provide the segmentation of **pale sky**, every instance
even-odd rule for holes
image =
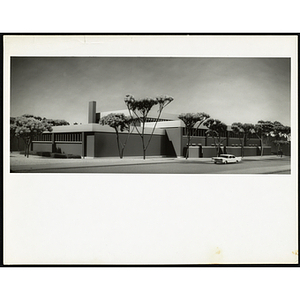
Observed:
[[[168,95],[173,97],[174,101],[166,108],[165,112],[177,114],[188,112],[205,112],[231,126],[232,122],[255,123],[260,120],[279,121],[285,125],[290,126],[291,103],[290,94],[290,58],[185,58],[163,57],[159,58],[147,57],[25,57],[13,57],[11,69],[11,116],[19,116],[26,113],[53,119],[64,119],[70,123],[87,123],[88,115],[88,101],[97,101],[97,112],[126,109],[124,98],[126,94],[131,94],[138,98]]]

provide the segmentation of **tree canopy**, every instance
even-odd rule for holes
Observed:
[[[66,120],[56,119],[48,119],[44,118],[43,120],[49,124],[51,124],[53,126],[63,126],[70,125],[69,122],[65,121]]]
[[[29,157],[29,147],[34,137],[35,137],[41,134],[46,131],[52,132],[52,128],[51,124],[50,124],[40,117],[38,117],[31,115],[26,114],[19,117],[15,118],[13,124],[11,124],[11,133],[13,130],[13,132],[15,136],[23,139],[25,144],[25,156]]]
[[[272,135],[273,136],[278,139],[285,139],[289,140],[290,139],[291,129],[289,126],[286,126],[281,123],[277,121],[276,120],[273,124],[273,129],[271,133]]]
[[[99,123],[102,125],[107,125],[114,129],[115,129],[117,141],[117,144],[120,158],[124,158],[123,157],[124,150],[129,136],[128,134],[124,143],[120,142],[119,132],[122,132],[126,130],[129,132],[130,128],[130,124],[133,120],[129,117],[127,117],[122,113],[120,114],[116,113],[112,113],[108,115],[102,118],[101,118]]]
[[[194,128],[194,127],[198,122],[198,127],[207,119],[210,117],[209,115],[203,112],[199,113],[183,113],[178,116],[178,118],[182,120],[187,128]]]
[[[232,131],[237,135],[241,143],[242,157],[244,156],[244,147],[246,144],[246,143],[250,136],[250,134],[254,133],[254,125],[250,123],[244,123],[236,122],[231,125],[231,127]]]
[[[146,151],[149,145],[152,138],[158,121],[164,108],[174,100],[174,98],[169,96],[159,96],[155,98],[151,98],[147,97],[148,98],[137,99],[131,94],[126,95],[124,100],[130,115],[131,119],[135,121],[132,123],[142,140],[142,144],[143,158],[145,159],[146,155]],[[147,121],[148,114],[155,105],[158,105],[158,113],[156,119],[149,138],[147,142],[145,140],[145,124]],[[141,131],[138,127],[137,124],[141,125]]]
[[[186,127],[187,133],[187,144],[186,159],[188,158],[189,152],[189,148],[191,141],[192,138],[194,134],[193,131],[193,129],[195,133],[196,131],[200,126],[202,124],[210,117],[209,115],[203,112],[199,113],[183,113],[178,116],[179,119],[182,120]]]
[[[112,113],[110,114],[109,114],[100,119],[100,124],[102,125],[106,125],[110,126],[110,127],[122,132],[129,129],[129,125],[131,121],[131,118],[127,117],[122,113]]]
[[[266,141],[267,138],[271,136],[274,129],[274,125],[273,122],[260,120],[254,126],[254,132],[260,141],[261,147],[261,156],[263,155],[264,145]]]
[[[210,118],[211,119],[206,120],[204,124],[208,129],[206,132],[208,135],[212,136],[219,137],[223,134],[227,132],[227,125],[219,120],[218,119],[214,119]]]
[[[217,155],[221,154],[220,153],[220,150],[221,144],[226,137],[227,129],[227,125],[219,120],[218,119],[214,119],[210,118],[204,122],[204,125],[208,128],[206,132],[207,135],[211,136],[214,140],[215,146],[217,150]],[[222,139],[222,135],[223,136],[225,135],[224,139]]]

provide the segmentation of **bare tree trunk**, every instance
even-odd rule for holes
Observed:
[[[190,142],[190,138],[188,135],[187,143],[186,156],[185,154],[186,157],[184,158],[188,159],[189,153],[189,146]]]
[[[241,150],[241,156],[244,157],[244,142],[242,139]]]
[[[133,129],[132,130],[131,132],[130,130],[130,126],[128,130],[128,131],[124,144],[121,144],[122,148],[121,146],[121,157],[122,159],[124,155],[124,151],[128,140],[131,133],[132,133]]]
[[[123,158],[124,148],[121,149],[120,158],[122,159]]]
[[[142,135],[141,137],[142,139],[143,155],[143,159],[145,160],[146,156],[146,151],[144,138],[145,128],[145,120],[143,120]]]
[[[245,156],[244,155],[244,137],[240,138],[239,136],[239,140],[241,144],[240,143],[241,147],[241,157]]]
[[[119,130],[115,129],[116,133],[117,145],[118,149],[119,157],[122,158],[121,151],[120,152],[120,147],[119,136],[118,131]]]
[[[25,138],[23,138],[24,144],[24,155],[26,158],[27,147],[27,143]]]
[[[26,154],[27,158],[29,158],[29,154],[30,142],[26,145],[27,151],[27,156]]]

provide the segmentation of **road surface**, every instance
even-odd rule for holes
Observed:
[[[117,163],[119,162],[109,165],[101,165],[100,161],[87,166],[78,164],[70,166],[63,166],[55,168],[46,165],[37,169],[30,169],[16,170],[13,172],[36,173],[123,173],[146,174],[291,174],[291,163],[289,157],[282,157],[284,158],[264,159],[254,159],[248,158],[239,163],[223,165],[224,164],[215,164],[208,160],[193,160],[177,159],[154,161],[149,160],[143,161],[137,161],[125,164]]]

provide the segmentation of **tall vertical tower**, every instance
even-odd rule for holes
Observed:
[[[96,123],[96,101],[91,101],[89,102],[88,115],[88,123]]]

